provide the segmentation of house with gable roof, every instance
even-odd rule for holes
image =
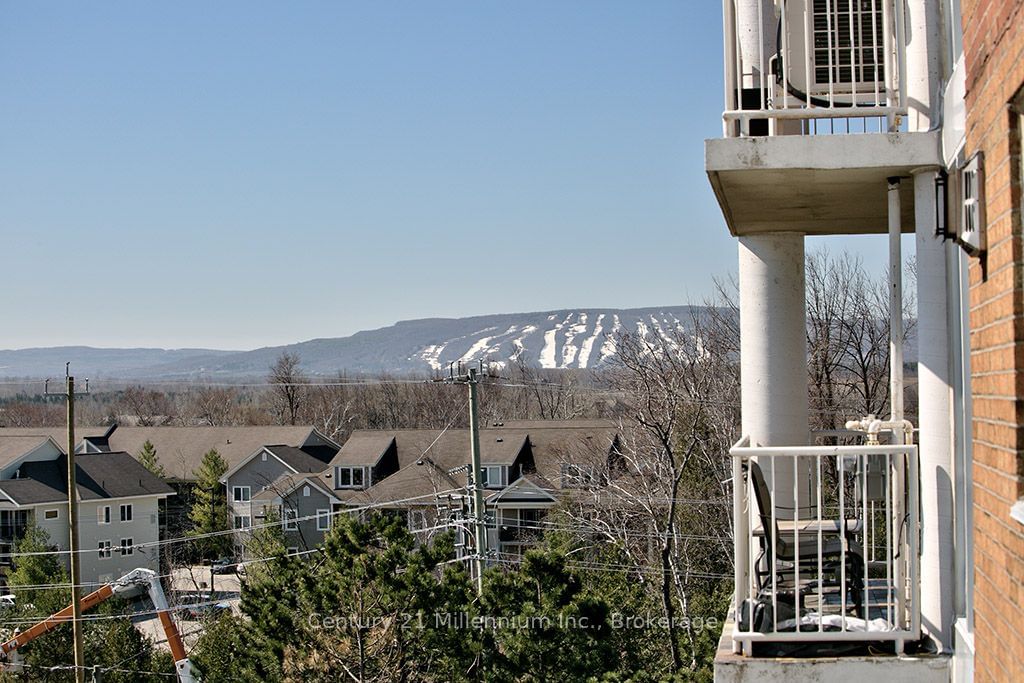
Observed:
[[[232,527],[240,532],[236,535],[236,545],[241,551],[247,531],[256,518],[265,518],[263,511],[266,501],[286,497],[308,475],[316,476],[323,472],[338,451],[338,445],[314,429],[299,446],[277,445],[263,445],[227,471],[220,480],[226,488],[228,513]],[[298,507],[282,505],[279,511],[286,532],[300,532]],[[322,485],[307,481],[300,490],[308,499],[313,489],[322,489]]]
[[[138,567],[160,570],[160,535],[158,510],[161,501],[174,494],[174,490],[123,451],[75,455],[77,492],[79,500],[80,569],[82,582],[106,582]],[[67,550],[69,543],[68,494],[66,473],[68,456],[50,435],[0,436],[0,578],[18,559],[11,555],[15,544],[34,523],[47,533],[55,550]],[[66,554],[61,556],[66,567],[69,559]]]
[[[467,429],[410,429],[402,430],[356,430],[321,472],[284,475],[253,497],[254,520],[266,519],[269,514],[279,514],[290,549],[305,550],[321,544],[334,516],[348,510],[383,509],[401,517],[421,540],[452,526],[465,499],[466,474],[470,458],[470,437]],[[566,421],[528,421],[500,423],[480,431],[482,469],[480,475],[485,488],[485,503],[490,512],[489,546],[492,552],[517,556],[539,537],[545,515],[566,493],[599,483],[619,446],[617,426],[603,420],[570,420]]]
[[[77,428],[78,442],[75,447],[76,453],[127,452],[137,459],[147,441],[154,446],[160,466],[165,470],[164,480],[177,493],[165,500],[160,512],[161,533],[166,536],[181,536],[190,525],[188,517],[196,475],[206,453],[215,449],[231,470],[248,459],[265,444],[280,444],[301,448],[322,443],[327,438],[310,425],[214,426],[161,426],[141,427],[115,425]],[[53,428],[0,428],[0,437],[45,435],[62,445],[66,438],[66,427]]]

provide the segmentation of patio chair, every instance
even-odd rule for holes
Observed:
[[[802,603],[805,595],[813,591],[813,580],[803,581],[801,577],[792,576],[796,570],[788,572],[792,579],[787,578],[787,572],[777,565],[762,567],[772,562],[771,548],[775,547],[775,563],[786,563],[795,567],[796,560],[800,559],[802,576],[813,571],[817,577],[819,546],[817,529],[800,535],[798,545],[794,532],[780,532],[777,522],[773,524],[771,494],[761,469],[756,462],[750,461],[746,466],[750,474],[762,529],[761,553],[755,562],[755,571],[759,591],[770,589],[772,574],[776,574],[776,587],[781,597],[784,593],[792,593],[792,598]],[[839,520],[824,531],[821,541],[822,576],[818,577],[820,588],[841,586],[843,561],[845,555],[845,588],[852,598],[855,615],[863,617],[862,597],[865,564],[862,555],[850,543],[851,528],[846,520]]]

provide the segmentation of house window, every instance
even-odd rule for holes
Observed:
[[[111,520],[111,506],[99,506],[97,509],[97,518],[98,524],[103,525],[110,524]]]
[[[594,466],[564,463],[561,466],[561,484],[562,488],[586,488],[593,487],[596,483],[596,479]]]
[[[540,523],[544,515],[544,511],[540,509],[521,509],[519,512],[519,521],[520,525],[529,528],[539,529]]]
[[[364,467],[337,467],[336,470],[335,488],[364,488]]]
[[[310,487],[308,486],[304,486],[303,489],[303,497],[309,497],[310,493]]]
[[[120,522],[129,522],[133,520],[133,504],[121,504],[120,507]]]
[[[284,512],[284,529],[288,531],[294,531],[298,529],[297,512],[296,510],[286,509]]]
[[[261,455],[261,460],[262,462],[266,462],[267,460],[267,455],[266,451],[263,451]]]
[[[501,488],[505,485],[504,476],[506,467],[496,465],[494,466],[485,466],[481,468],[481,484],[486,488]]]
[[[409,529],[412,531],[419,531],[427,528],[426,517],[426,511],[414,509],[409,511]]]
[[[249,502],[251,497],[251,487],[247,486],[234,486],[232,490],[232,498],[233,502]]]
[[[58,519],[59,515],[59,509],[48,509],[44,511],[44,518],[47,520],[51,520]]]
[[[317,509],[317,530],[322,531],[330,530],[331,519],[330,514],[330,510],[326,509]]]
[[[111,542],[108,540],[104,540],[98,542],[98,555],[100,559],[108,559],[112,557],[111,548]]]
[[[120,551],[122,556],[129,556],[134,554],[134,545],[133,538],[122,538],[120,541]]]
[[[296,556],[299,552],[299,548],[297,547],[288,547],[287,550],[287,555],[292,556]]]
[[[251,527],[251,519],[249,516],[239,515],[234,515],[234,529],[247,529]]]

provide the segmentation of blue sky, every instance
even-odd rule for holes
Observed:
[[[710,1],[429,2],[2,3],[0,12],[0,236],[5,265],[0,348],[65,345],[248,348],[351,333],[404,319],[579,307],[634,307],[699,301],[711,291],[711,278],[735,270],[736,245],[728,234],[703,171],[703,138],[721,135],[721,4]]]

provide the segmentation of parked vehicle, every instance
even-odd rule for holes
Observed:
[[[217,619],[221,614],[230,613],[231,609],[230,605],[226,601],[200,600],[178,606],[178,614],[183,618],[194,621],[212,619]]]
[[[212,573],[216,575],[235,573],[237,564],[233,558],[227,557],[221,557],[211,563]]]

